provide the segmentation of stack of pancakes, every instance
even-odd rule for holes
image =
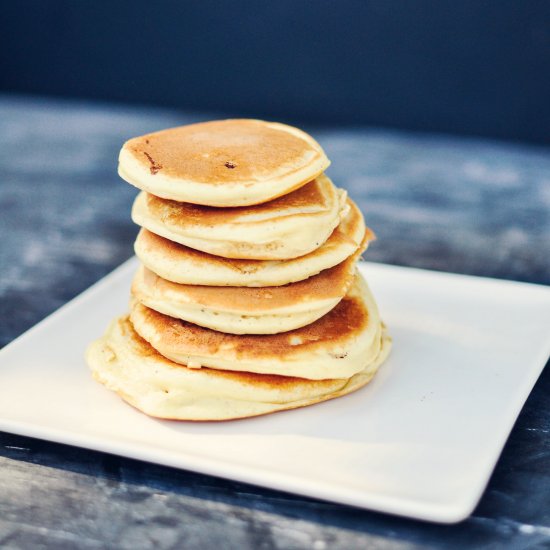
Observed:
[[[319,144],[304,132],[286,125],[255,120],[225,120],[174,128],[128,140],[121,150],[118,167],[121,177],[142,190],[135,200],[131,217],[141,228],[134,247],[141,264],[131,286],[130,314],[113,321],[104,337],[90,345],[86,356],[94,377],[143,412],[156,417],[186,420],[219,420],[247,417],[308,405],[346,394],[368,383],[389,352],[390,343],[368,287],[356,268],[356,261],[373,237],[356,205],[322,173],[330,163]]]

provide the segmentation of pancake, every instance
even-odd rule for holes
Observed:
[[[266,335],[243,335],[227,334],[202,327],[160,313],[134,301],[131,306],[130,318],[137,333],[154,347],[159,353],[175,362],[194,368],[208,367],[215,369],[292,376],[309,379],[348,378],[360,371],[379,354],[381,325],[375,301],[362,277],[358,273],[347,295],[330,311],[312,324],[285,333]]]
[[[315,321],[335,307],[347,292],[354,278],[356,254],[341,263],[306,280],[283,286],[258,288],[246,287],[227,287],[183,285],[164,280],[143,266],[138,269],[132,284],[132,296],[144,305],[161,313],[221,332],[236,334],[274,334],[302,327]]]
[[[299,189],[279,198],[260,205],[244,207],[220,208],[183,203],[165,199],[143,192],[138,195],[132,208],[132,218],[134,222],[156,234],[194,249],[227,258],[266,260],[295,258],[313,251],[325,242],[348,210],[345,191],[336,189],[328,177],[321,175]]]
[[[245,286],[252,287],[279,286],[306,279],[340,263],[360,249],[364,250],[374,237],[373,233],[366,228],[361,213],[352,201],[348,198],[349,212],[324,244],[309,254],[285,261],[277,260],[253,260],[227,259],[198,251],[156,235],[144,229],[140,231],[135,243],[135,252],[144,265],[162,278],[176,283],[212,286]]]
[[[249,119],[235,119],[201,123],[164,130],[131,139],[124,144],[119,156],[119,175],[129,183],[158,197],[183,202],[221,207],[253,205],[268,201],[297,189],[315,178],[327,169],[330,163],[319,144],[306,133],[296,128],[282,124]]]
[[[92,343],[87,350],[86,358],[95,379],[117,393],[127,402],[148,415],[165,419],[202,421],[213,420],[227,420],[260,415],[309,405],[351,393],[369,382],[389,353],[391,342],[386,336],[382,335],[380,353],[369,362],[365,362],[362,370],[349,379],[309,380],[288,377],[206,369],[194,370],[170,361],[158,353],[134,331],[127,316],[113,321],[104,337]]]

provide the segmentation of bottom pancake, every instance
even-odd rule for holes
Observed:
[[[369,382],[390,351],[391,339],[382,330],[380,351],[362,370],[348,379],[305,380],[300,378],[207,369],[191,369],[171,361],[158,353],[135,332],[129,318],[125,316],[113,321],[104,337],[92,343],[86,352],[86,358],[95,379],[120,395],[124,400],[148,415],[166,419],[203,421],[226,420],[257,416],[287,409],[302,407],[338,397],[353,392]]]

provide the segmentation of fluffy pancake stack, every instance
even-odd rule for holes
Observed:
[[[130,314],[113,321],[103,337],[90,345],[86,355],[94,377],[143,412],[156,417],[186,420],[221,420],[253,416],[312,404],[349,393],[368,383],[389,352],[390,340],[379,317],[376,304],[355,263],[373,237],[356,205],[322,173],[330,163],[319,144],[304,132],[286,125],[255,120],[225,120],[174,128],[132,139],[123,146],[119,159],[120,177],[142,190],[135,200],[131,217],[141,228],[134,247],[141,263],[131,287]]]

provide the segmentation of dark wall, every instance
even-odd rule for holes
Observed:
[[[133,101],[230,112],[245,115],[326,122],[363,123],[413,129],[452,132],[540,142],[550,141],[550,2],[522,0],[402,0],[358,1],[272,0],[169,1],[22,0],[2,3],[0,14],[0,90]]]

